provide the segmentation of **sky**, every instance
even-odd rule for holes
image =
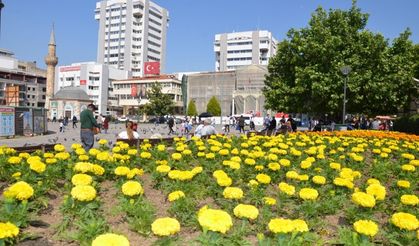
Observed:
[[[313,11],[320,6],[326,9],[348,9],[351,5],[352,0],[196,0],[154,0],[157,4],[169,10],[170,20],[167,40],[166,73],[197,71],[213,71],[215,59],[213,49],[214,35],[220,33],[258,30],[270,30],[278,40],[283,40],[289,28],[299,28],[306,27]],[[75,62],[96,61],[97,45],[98,23],[94,18],[95,0],[2,0],[6,7],[2,11],[0,48],[12,51],[19,60],[36,61],[40,67],[45,67],[44,59],[46,52],[53,22],[55,27],[59,65],[68,65]],[[358,0],[358,5],[363,12],[370,14],[367,29],[381,33],[391,41],[407,28],[411,29],[412,33],[411,40],[415,43],[419,43],[419,0]]]

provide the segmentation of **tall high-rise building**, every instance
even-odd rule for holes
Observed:
[[[250,31],[246,32],[238,32],[218,34],[215,35],[214,49],[216,61],[215,62],[215,71],[224,71],[235,70],[237,67],[251,65],[268,65],[269,58],[276,54],[277,45],[277,41],[269,31]]]
[[[161,71],[164,72],[165,64],[166,42],[167,31],[169,19],[169,14],[167,10],[148,0],[105,0],[96,3],[95,19],[99,21],[98,42],[97,62],[110,65],[119,69],[131,71],[133,76],[144,76],[144,62],[153,61],[159,61]]]

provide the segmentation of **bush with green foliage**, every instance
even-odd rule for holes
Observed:
[[[190,100],[190,101],[187,108],[187,115],[190,116],[196,116],[198,114],[197,111],[195,103],[193,100]]]
[[[221,108],[220,104],[215,96],[213,96],[210,100],[207,105],[207,112],[210,113],[214,116],[221,116]]]
[[[419,114],[414,114],[416,115],[409,116],[405,116],[397,119],[394,123],[394,130],[402,132],[417,134],[419,134]]]

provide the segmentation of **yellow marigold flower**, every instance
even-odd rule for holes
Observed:
[[[72,184],[76,186],[79,185],[90,185],[92,182],[92,177],[86,174],[75,174],[72,178]]]
[[[58,144],[54,145],[54,150],[57,152],[64,152],[65,150],[65,146],[61,144]]]
[[[412,230],[416,230],[419,226],[419,222],[415,215],[414,215],[407,213],[402,212],[398,212],[398,213],[393,214],[391,218],[391,221],[393,224],[401,229]]]
[[[137,155],[138,151],[135,149],[129,149],[127,153],[129,155],[133,156]]]
[[[279,162],[280,165],[286,167],[290,166],[291,163],[290,160],[286,159],[280,159]]]
[[[201,208],[198,214],[198,220],[201,226],[207,230],[218,232],[220,232],[224,234],[231,228],[233,224],[231,216],[226,212],[222,210],[213,209],[209,209],[205,206],[206,207]]]
[[[96,155],[96,159],[100,161],[111,161],[112,159],[112,158],[109,152],[105,151],[101,152]]]
[[[99,145],[104,145],[108,144],[108,141],[105,139],[100,139],[98,142]]]
[[[274,163],[269,163],[268,166],[268,168],[274,171],[280,170],[280,166],[281,168],[280,164],[273,162]]]
[[[140,158],[145,159],[150,159],[152,156],[150,152],[147,152],[145,151],[140,153]]]
[[[226,187],[223,192],[223,194],[224,198],[229,199],[241,199],[243,197],[243,193],[242,189],[241,189],[237,187]]]
[[[92,201],[96,196],[96,192],[95,188],[89,185],[79,185],[74,187],[73,187],[71,191],[71,194],[74,199],[81,201]]]
[[[401,202],[406,205],[410,205],[415,206],[419,203],[419,200],[417,196],[415,195],[402,195],[401,198]]]
[[[252,220],[256,219],[258,217],[259,213],[258,209],[254,206],[252,205],[240,204],[236,206],[233,211],[235,216],[239,218],[246,218]]]
[[[53,158],[48,158],[44,161],[48,164],[53,164],[57,163],[57,159]]]
[[[165,145],[160,144],[160,145],[157,146],[157,150],[161,152],[165,151],[166,148]]]
[[[406,188],[410,188],[410,182],[406,180],[401,180],[397,181],[397,186],[399,187]]]
[[[303,232],[308,231],[308,227],[305,221],[301,220],[293,220],[278,218],[274,218],[276,219],[271,219],[268,225],[269,230],[274,233],[286,233],[295,232]]]
[[[44,153],[43,157],[46,158],[53,158],[54,156],[54,154],[52,153],[47,153],[49,152],[45,153]]]
[[[255,165],[256,163],[256,161],[254,159],[250,158],[246,158],[245,160],[245,164],[250,165]]]
[[[418,166],[419,166],[419,160],[410,160],[409,164],[411,165]]]
[[[180,198],[185,197],[185,195],[183,191],[178,190],[178,191],[171,192],[168,196],[168,200],[171,202],[179,199]]]
[[[214,159],[215,158],[215,154],[213,153],[209,153],[205,155],[206,159]]]
[[[30,154],[25,152],[21,153],[19,153],[19,157],[22,158],[26,159],[30,157]]]
[[[341,186],[346,187],[350,189],[353,189],[354,185],[352,181],[350,180],[338,177],[334,179],[333,183],[338,186]]]
[[[374,237],[378,232],[378,225],[374,222],[370,220],[357,220],[353,225],[355,230],[359,233],[367,236]]]
[[[213,172],[213,177],[219,179],[217,178],[228,177],[228,175],[222,170],[217,170]]]
[[[35,162],[31,162],[29,168],[30,166],[30,169],[38,173],[43,173],[45,171],[46,167],[46,166],[43,162],[39,161],[33,161]]]
[[[282,182],[278,185],[279,190],[284,193],[291,196],[295,194],[295,187],[286,183]]]
[[[330,168],[337,170],[340,170],[341,168],[341,164],[333,162],[329,164]]]
[[[89,150],[89,155],[94,156],[95,156],[99,153],[101,152],[97,149],[93,148]]]
[[[238,156],[233,156],[230,160],[235,162],[240,163],[242,162],[241,158]]]
[[[102,166],[96,164],[92,164],[94,165],[91,165],[91,170],[89,170],[95,174],[95,175],[102,176],[104,174],[105,170]]]
[[[379,149],[374,149],[371,151],[375,154],[381,154],[381,150]]]
[[[380,156],[382,158],[388,158],[388,153],[381,153]]]
[[[371,178],[367,180],[367,184],[369,185],[374,184],[381,184],[380,181],[374,178]]]
[[[192,151],[188,149],[186,149],[182,151],[182,155],[191,155],[192,153]]]
[[[5,222],[7,223],[0,222],[0,240],[3,239],[11,238],[16,237],[19,233],[19,229],[17,226],[10,222]]]
[[[411,154],[407,153],[403,153],[401,156],[406,159],[413,160],[415,159],[415,156]]]
[[[16,156],[13,156],[8,158],[8,163],[11,164],[17,164],[21,163],[22,159],[21,158]]]
[[[315,184],[324,185],[326,182],[326,178],[322,176],[314,176],[312,179],[312,180]]]
[[[260,183],[264,184],[268,184],[272,181],[271,180],[270,176],[269,176],[265,174],[259,174],[256,176],[256,180]]]
[[[66,160],[70,158],[70,154],[67,152],[59,152],[61,153],[57,153],[55,156],[56,159],[62,160]]]
[[[20,178],[21,174],[21,172],[16,172],[12,174],[12,177],[18,179]]]
[[[352,200],[354,203],[363,207],[366,207],[371,208],[375,206],[375,200],[374,196],[368,194],[363,192],[356,192],[352,194]]]
[[[260,171],[264,169],[264,166],[262,165],[256,165],[255,168],[255,170]]]
[[[173,235],[180,231],[180,224],[177,220],[173,218],[165,217],[166,218],[161,218],[157,219],[151,224],[151,228],[153,233],[158,236],[168,236]]]
[[[82,148],[82,145],[78,143],[74,143],[71,145],[71,149],[75,149],[73,150],[80,148]]]
[[[277,202],[276,199],[275,199],[271,197],[265,197],[263,198],[264,204],[271,206],[276,205]]]
[[[303,169],[307,169],[311,167],[312,166],[312,162],[307,161],[303,161],[300,163],[300,167]]]
[[[206,155],[205,152],[198,152],[197,155],[199,157],[204,157]]]
[[[7,198],[11,198],[21,200],[27,200],[33,196],[34,191],[32,187],[27,183],[23,181],[19,181],[4,190],[3,195]]]
[[[304,200],[316,200],[318,196],[319,195],[317,190],[310,188],[304,188],[299,191],[299,197],[303,199]]]
[[[122,191],[124,195],[129,196],[133,196],[140,195],[144,193],[144,191],[140,183],[136,181],[126,181],[122,186]]]
[[[201,166],[196,166],[198,167],[194,167],[191,171],[193,175],[197,175],[196,174],[202,173],[203,169],[203,167]]]
[[[278,156],[275,154],[269,154],[268,157],[269,160],[272,161],[277,161],[278,160]]]
[[[402,170],[412,172],[416,171],[415,170],[415,166],[408,164],[404,164],[406,165],[402,165]]]
[[[114,171],[115,175],[120,176],[126,176],[130,171],[130,169],[128,167],[124,166],[120,166],[116,167]]]
[[[222,177],[217,179],[217,183],[219,186],[226,187],[230,186],[232,183],[232,179],[228,177]]]
[[[298,175],[297,180],[301,181],[305,181],[309,180],[309,176],[305,174],[303,175]]]
[[[111,233],[108,233],[97,236],[94,240],[93,239],[92,246],[130,246],[130,244],[127,238],[121,235],[119,235]]]
[[[257,180],[252,179],[248,182],[248,186],[253,187],[257,187],[259,184],[259,182],[255,181]]]
[[[296,171],[289,171],[286,173],[286,177],[289,179],[298,179],[299,175]]]
[[[366,189],[366,193],[375,197],[376,200],[384,200],[386,195],[386,191],[385,187],[379,184],[370,184]]]
[[[118,153],[121,152],[121,147],[116,146],[112,148],[112,152],[114,153]]]
[[[81,161],[85,161],[89,160],[89,156],[85,155],[79,155],[78,159]]]
[[[240,169],[241,166],[240,163],[232,161],[231,162],[229,165],[230,168],[235,170]]]

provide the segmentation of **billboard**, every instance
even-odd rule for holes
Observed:
[[[0,107],[0,137],[11,136],[15,135],[15,112],[14,108]]]

